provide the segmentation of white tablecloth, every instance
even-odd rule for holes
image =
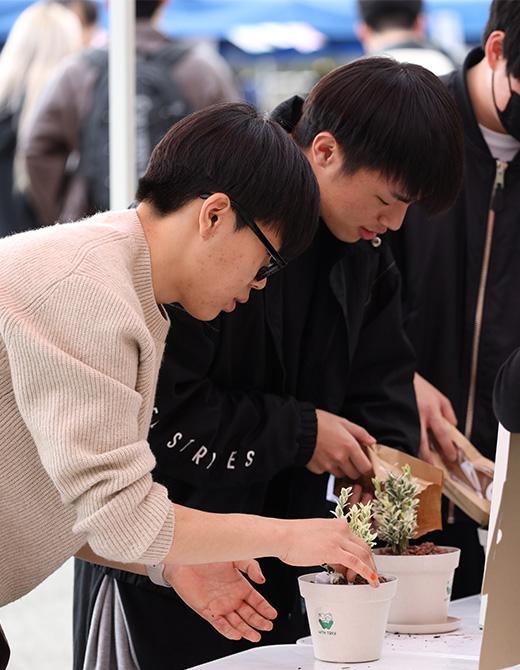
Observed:
[[[194,670],[369,670],[478,670],[478,660],[482,636],[478,623],[480,604],[479,595],[452,602],[449,614],[462,618],[462,625],[458,630],[448,634],[417,636],[393,634],[386,634],[381,660],[367,663],[341,664],[327,663],[314,659],[312,646],[304,645],[277,645],[256,648],[192,668]]]

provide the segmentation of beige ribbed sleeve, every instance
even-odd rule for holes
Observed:
[[[0,240],[0,456],[0,605],[21,596],[45,578],[86,541],[99,556],[122,562],[158,563],[165,557],[173,541],[174,515],[165,487],[153,482],[150,472],[156,463],[147,441],[157,379],[169,322],[154,298],[148,245],[135,210],[102,214],[82,222],[43,229]]]
[[[33,438],[43,465],[58,490],[63,501],[74,506],[77,516],[74,531],[86,535],[93,550],[101,556],[118,561],[156,563],[164,558],[172,542],[173,521],[171,504],[163,487],[153,483],[150,473],[154,466],[154,457],[139,426],[151,411],[150,397],[146,403],[138,388],[154,387],[160,361],[155,342],[132,307],[116,293],[94,279],[80,274],[72,274],[63,280],[37,305],[11,322],[4,332],[14,392],[21,415]]]

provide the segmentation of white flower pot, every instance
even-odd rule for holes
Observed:
[[[378,573],[395,575],[398,579],[397,595],[392,602],[388,619],[388,623],[392,625],[401,624],[433,624],[447,621],[454,573],[460,558],[460,549],[449,547],[442,547],[448,550],[446,553],[421,556],[412,555],[398,556],[381,554],[377,549],[373,552]]]
[[[391,599],[396,593],[397,581],[395,577],[386,577],[389,581],[382,584],[376,589],[368,585],[338,585],[318,583],[313,582],[317,573],[299,576],[300,592],[305,601],[315,655],[316,659],[332,662],[365,662],[380,658]]]

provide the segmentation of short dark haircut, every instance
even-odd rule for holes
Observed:
[[[302,253],[312,241],[319,220],[319,189],[311,167],[301,150],[279,124],[259,113],[250,105],[238,103],[227,103],[209,107],[186,117],[173,126],[153,151],[146,171],[138,185],[137,200],[149,202],[163,216],[177,209],[206,192],[223,192],[238,203],[243,210],[256,221],[268,226],[280,234],[282,242],[281,253],[289,259]],[[246,225],[237,217],[237,228]]]
[[[423,5],[422,0],[358,0],[358,8],[361,19],[372,29],[378,32],[386,29],[399,28],[408,29],[412,28],[416,20],[423,10]]]
[[[80,19],[83,26],[94,26],[98,20],[98,6],[95,0],[56,0],[61,4],[73,10],[77,7],[81,13]]]
[[[98,20],[98,7],[96,3],[92,0],[79,0],[80,4],[82,8],[83,14],[85,20],[85,24],[91,26],[96,24]]]
[[[399,186],[410,200],[419,200],[431,214],[447,209],[455,199],[462,179],[463,149],[462,128],[458,109],[443,83],[433,73],[418,65],[398,62],[389,58],[374,57],[357,60],[334,70],[321,79],[313,88],[304,103],[301,117],[294,130],[294,138],[304,148],[309,147],[318,132],[329,131],[340,145],[345,158],[344,167],[346,173],[351,174],[363,168],[379,172],[383,177]]]
[[[135,7],[135,15],[137,19],[150,19],[155,13],[161,5],[161,0],[136,0]]]
[[[483,33],[483,47],[493,31],[503,31],[505,34],[503,45],[503,55],[507,62],[507,73],[520,80],[520,0],[493,0],[490,9],[489,17]]]

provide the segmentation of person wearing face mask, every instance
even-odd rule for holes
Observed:
[[[403,302],[408,334],[417,353],[417,369],[414,382],[421,419],[421,457],[430,461],[428,433],[432,434],[447,460],[456,459],[456,452],[447,432],[446,421],[457,425],[485,456],[494,460],[498,425],[492,407],[493,384],[500,366],[519,344],[520,334],[518,251],[520,247],[520,3],[515,0],[493,0],[481,45],[469,53],[462,68],[444,80],[462,115],[465,135],[465,154],[463,187],[453,207],[443,214],[430,218],[419,205],[410,208],[404,228],[393,237],[394,252],[403,276]],[[477,539],[476,525],[459,510],[446,503],[444,531],[431,539],[462,548],[460,569],[456,571],[453,594],[458,597],[480,592],[485,557]]]

